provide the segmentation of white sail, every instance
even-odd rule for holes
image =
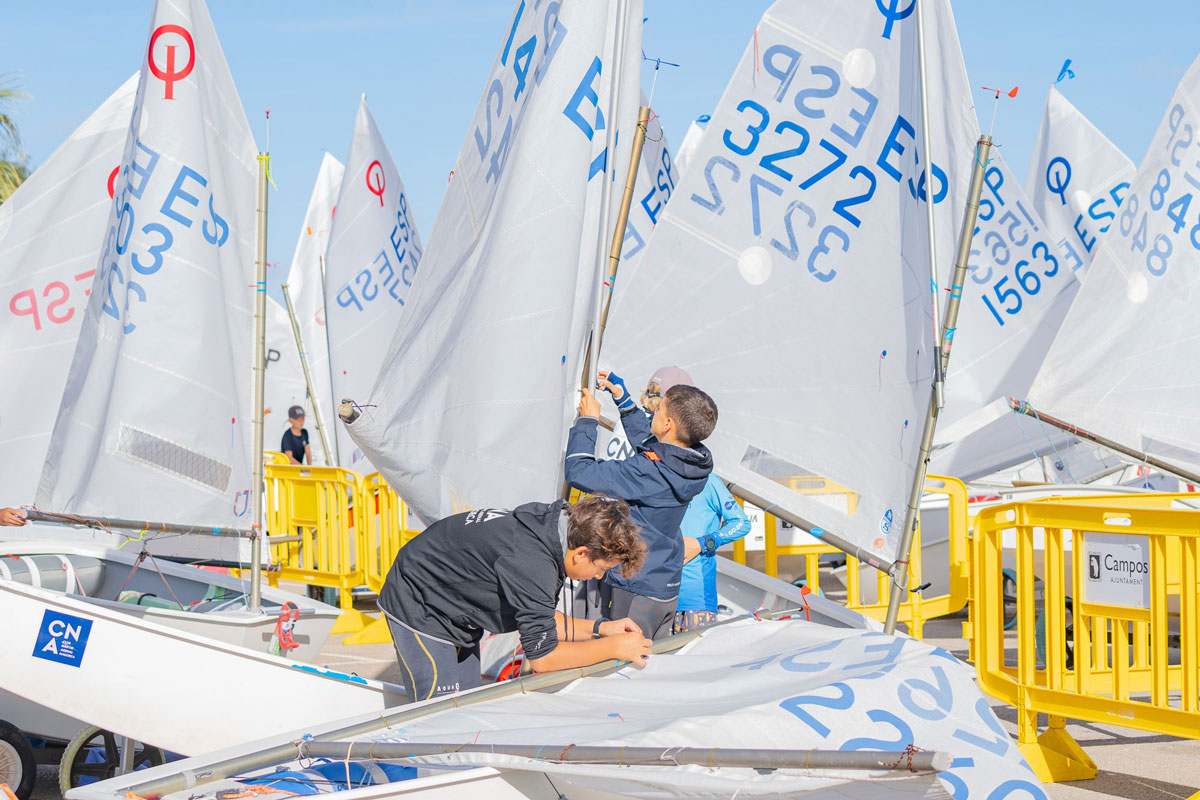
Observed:
[[[642,386],[655,369],[671,363],[682,367],[715,399],[722,413],[710,441],[719,473],[882,560],[893,559],[914,470],[932,374],[930,295],[915,16],[882,12],[870,3],[776,2],[763,17],[715,112],[695,158],[657,226],[646,262],[633,280],[619,287],[626,295],[610,325],[601,364],[619,372],[631,386]],[[930,2],[926,13],[937,248],[941,274],[948,274],[965,203],[973,147],[978,131],[949,4]]]
[[[691,123],[679,147],[676,159],[676,164],[680,174],[692,164],[694,157],[710,120],[710,115],[703,115]]]
[[[203,0],[159,1],[154,6],[133,113],[106,229],[98,243],[101,255],[36,497],[43,510],[211,525],[249,526],[250,460],[249,431],[256,166],[253,139]],[[184,537],[212,558],[218,548],[196,537]]]
[[[1107,234],[1100,240],[1085,282],[1029,393],[1033,408],[1136,449],[1194,469],[1200,464],[1200,332],[1195,311],[1200,296],[1200,165],[1200,62],[1193,62],[1174,94],[1143,161]]]
[[[422,519],[429,520],[472,505],[501,505],[550,498],[559,493],[566,430],[573,417],[583,349],[595,309],[598,269],[606,263],[607,239],[601,232],[603,195],[619,200],[619,181],[605,193],[605,183],[626,165],[637,110],[642,16],[639,0],[516,4],[432,232],[429,247],[368,406],[349,430],[371,460]],[[610,135],[617,130],[625,150],[608,153]],[[622,77],[614,99],[611,85],[616,73]]]
[[[40,165],[0,208],[0,373],[9,376],[7,391],[0,392],[0,478],[3,494],[0,504],[32,503],[90,292],[111,202],[109,180],[120,164],[137,86],[136,73],[95,111]]]
[[[364,397],[375,383],[391,337],[409,299],[423,249],[411,205],[399,173],[362,96],[328,243],[325,269],[325,318],[327,322],[333,398]],[[374,470],[340,425],[336,427],[341,466],[366,473]]]
[[[1097,241],[1108,231],[1135,174],[1135,165],[1052,85],[1049,92],[1025,183],[1034,210],[1047,223],[1067,265],[1073,270],[1081,269],[1092,261]]]
[[[288,426],[288,409],[295,404],[305,407],[308,416],[314,413],[306,407],[306,386],[291,324],[286,308],[278,301],[267,297],[264,415],[264,448],[270,451],[279,451],[282,433]],[[318,463],[321,450],[320,441],[315,429],[315,419],[309,416],[305,423],[309,429],[314,463]]]
[[[315,429],[318,414],[323,425],[336,463],[337,452],[335,446],[336,401],[332,393],[325,320],[324,269],[325,257],[344,169],[343,164],[330,154],[324,153],[294,253],[287,281],[316,398],[305,403],[309,425]],[[313,463],[324,464],[326,460],[313,431]]]
[[[1025,425],[1014,423],[1007,398],[1025,396],[1075,296],[1079,282],[997,148],[992,150],[984,178],[984,187],[965,280],[952,357],[946,384],[945,406],[940,414],[935,443],[948,448],[936,451],[929,468],[937,474],[976,475],[993,464],[996,457],[1017,450],[1027,461],[1046,449],[1047,442],[1036,430],[1038,445],[1032,443]],[[1055,433],[1048,442],[1053,449],[1063,437]],[[988,443],[981,450],[972,439]]]

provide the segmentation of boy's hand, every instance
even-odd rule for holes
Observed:
[[[599,634],[603,637],[615,636],[627,633],[636,633],[640,635],[643,633],[638,625],[630,617],[621,619],[602,622],[599,627]]]
[[[688,537],[683,537],[685,547],[684,552],[684,563],[690,562],[694,558],[699,555],[703,548],[699,539]]]
[[[601,409],[599,402],[591,392],[591,391],[585,388],[581,390],[581,397],[579,402],[578,411],[580,417],[600,418]]]
[[[616,635],[610,639],[615,646],[612,656],[618,660],[626,661],[640,667],[645,667],[645,659],[650,653],[652,641],[646,638],[639,632],[628,632]]]
[[[4,508],[0,510],[0,525],[9,526],[22,526],[26,524],[26,513],[22,510],[15,508]]]
[[[612,372],[599,372],[597,375],[598,386],[602,389],[609,392],[612,396],[615,402],[619,403],[628,396],[628,392],[624,382],[619,376]]]

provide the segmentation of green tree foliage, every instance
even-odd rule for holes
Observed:
[[[0,203],[6,200],[28,175],[27,159],[21,151],[19,132],[11,112],[14,102],[25,96],[15,80],[0,81]]]

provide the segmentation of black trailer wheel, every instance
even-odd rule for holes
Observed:
[[[36,779],[36,766],[35,755],[32,745],[19,729],[7,722],[0,720],[0,782],[8,785],[19,800],[28,800],[32,793]]]
[[[59,768],[59,786],[63,794],[72,788],[93,783],[117,776],[120,772],[121,756],[117,735],[93,726],[81,730],[68,744],[63,753]],[[164,764],[164,753],[158,748],[130,740],[129,745],[134,747],[132,770],[138,770]]]

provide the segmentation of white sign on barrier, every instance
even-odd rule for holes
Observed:
[[[1085,602],[1139,609],[1150,609],[1149,554],[1149,542],[1146,536],[1084,532],[1084,568],[1083,595]]]

